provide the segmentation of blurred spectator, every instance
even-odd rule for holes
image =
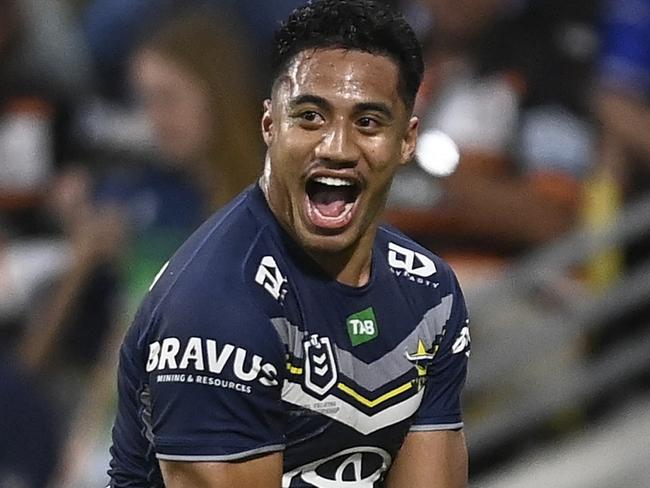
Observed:
[[[0,127],[0,323],[7,335],[15,335],[18,326],[9,329],[9,324],[17,324],[37,291],[47,280],[59,274],[69,264],[69,255],[64,240],[60,239],[43,206],[45,194],[58,165],[74,149],[67,123],[75,106],[88,90],[91,82],[86,55],[69,11],[63,2],[41,2],[34,0],[0,0]]]
[[[50,218],[44,204],[51,180],[61,159],[70,149],[65,126],[71,110],[76,101],[72,95],[82,97],[88,87],[89,79],[83,49],[78,41],[72,20],[63,4],[51,2],[46,5],[30,0],[2,0],[0,22],[0,330],[3,345],[10,351],[25,332],[27,317],[45,287],[65,272],[71,261],[69,247]]]
[[[627,204],[650,196],[650,86],[650,0],[606,0],[602,8],[600,56],[597,65],[596,87],[594,99],[594,109],[601,124],[600,153],[600,162],[591,193],[593,210],[589,216],[593,227],[605,227],[615,220],[619,211]],[[636,272],[649,262],[650,254],[650,238],[645,235],[621,249],[614,249],[598,257],[599,261],[593,263],[590,270],[599,285],[611,285],[614,278],[618,278],[622,271]],[[641,330],[647,330],[650,307],[649,303],[640,303],[628,308],[623,316],[610,321],[594,338],[594,350],[606,349],[623,336],[630,336]],[[624,326],[625,334],[620,333]]]
[[[101,75],[103,93],[122,96],[122,82],[128,69],[128,59],[142,34],[166,17],[175,16],[178,9],[195,8],[205,8],[213,11],[217,15],[222,16],[221,25],[229,23],[231,28],[236,27],[254,48],[249,53],[262,76],[254,81],[257,89],[265,89],[268,69],[269,44],[280,19],[284,18],[290,11],[306,2],[306,0],[275,0],[271,2],[261,2],[257,0],[91,0],[84,14],[84,28],[95,65]],[[226,11],[231,12],[230,16],[223,16]]]
[[[89,49],[98,78],[100,92],[105,96],[123,96],[125,76],[128,59],[143,31],[156,23],[170,8],[175,0],[90,0],[84,10],[83,19],[83,27]]]
[[[224,17],[217,18],[200,11],[180,16],[163,26],[136,49],[131,64],[132,80],[144,103],[143,107],[152,123],[157,144],[166,158],[179,164],[201,190],[210,210],[219,207],[231,199],[260,175],[263,156],[261,139],[258,135],[258,121],[261,105],[254,87],[253,71],[250,65],[250,48],[241,36]]]
[[[67,130],[67,124],[75,107],[90,90],[92,80],[89,69],[88,56],[71,14],[63,2],[40,2],[36,0],[0,0],[0,114],[0,188],[4,201],[13,198],[14,204],[24,204],[26,197],[33,196],[43,188],[53,170],[53,166],[70,155],[72,139]]]
[[[55,468],[62,433],[57,426],[57,419],[49,399],[39,389],[32,378],[27,377],[11,364],[10,357],[4,349],[0,349],[0,485],[4,488],[42,488],[46,486]]]
[[[647,134],[650,129],[650,0],[607,0],[603,10],[601,55],[598,66],[596,109],[602,125],[603,163],[609,174],[619,182],[628,200],[650,192],[650,139]]]
[[[71,235],[77,235],[78,264],[53,292],[43,330],[33,332],[25,342],[26,357],[37,358],[31,362],[44,365],[62,353],[57,338],[66,336],[66,330],[73,325],[66,309],[82,307],[79,298],[86,287],[104,273],[112,273],[119,286],[116,291],[109,280],[100,280],[99,285],[113,309],[100,312],[112,318],[113,332],[94,333],[94,337],[101,337],[99,356],[88,362],[90,391],[82,401],[72,427],[74,434],[66,450],[59,477],[63,485],[83,478],[97,426],[102,424],[106,412],[100,407],[107,404],[113,391],[115,361],[112,356],[120,341],[122,327],[129,321],[137,304],[159,269],[188,235],[211,213],[255,181],[262,171],[263,147],[258,127],[258,114],[262,109],[254,85],[255,77],[246,43],[230,19],[202,10],[184,10],[175,16],[161,20],[149,28],[129,57],[128,70],[137,110],[142,110],[151,126],[152,140],[141,140],[142,151],[137,155],[117,152],[100,155],[92,173],[85,167],[70,168],[58,180],[52,206],[63,219]]]
[[[23,371],[23,357],[14,349],[29,327],[28,317],[43,296],[43,290],[67,271],[72,259],[70,248],[46,209],[47,190],[61,160],[72,148],[66,127],[75,103],[88,91],[90,79],[84,51],[66,6],[61,2],[41,2],[34,0],[0,0],[0,141],[0,345],[0,466],[0,486],[34,488],[45,487],[56,464],[62,433],[58,406],[51,396],[46,378],[40,378],[31,370]]]
[[[586,2],[567,3],[551,0],[524,3],[511,0],[419,0],[408,7],[419,20],[421,35],[428,54],[425,81],[415,108],[422,120],[421,141],[432,131],[441,131],[451,137],[460,148],[460,162],[456,171],[435,181],[436,199],[410,205],[407,187],[393,199],[393,208],[402,210],[388,213],[389,219],[452,261],[465,283],[494,273],[507,260],[533,247],[550,241],[575,226],[580,214],[582,183],[593,161],[593,130],[589,122],[585,89],[596,44],[593,25],[594,7]],[[423,166],[435,167],[440,157],[439,150],[422,144],[417,156]],[[448,168],[439,168],[438,177],[450,172]],[[394,189],[400,190],[399,179]]]
[[[594,186],[593,199],[599,204],[592,216],[595,225],[602,225],[613,218],[622,205],[647,195],[650,191],[650,141],[647,134],[650,129],[650,0],[606,0],[602,8],[600,57],[597,66],[596,88],[594,100],[594,108],[601,124],[600,159],[598,186]],[[646,238],[627,248],[625,252],[628,264],[636,264],[646,260],[650,254],[650,244]]]
[[[32,313],[42,325],[28,329],[24,342],[24,356],[33,369],[41,370],[61,348],[71,329],[76,330],[72,343],[77,351],[84,351],[84,364],[90,364],[103,339],[107,321],[96,316],[90,321],[87,313],[110,317],[110,305],[116,299],[117,261],[124,252],[124,232],[130,234],[126,269],[127,290],[135,303],[159,267],[207,215],[254,181],[261,171],[262,158],[261,139],[255,138],[257,122],[252,78],[245,64],[245,45],[232,30],[212,17],[196,13],[172,19],[157,28],[135,51],[131,65],[134,83],[144,102],[144,110],[150,118],[164,163],[117,165],[91,176],[85,168],[77,167],[62,174],[53,188],[50,204],[70,240],[74,266],[53,291],[53,296]],[[84,312],[85,303],[93,303],[94,312]],[[89,290],[98,290],[98,296],[88,296]]]
[[[33,369],[40,370],[55,357],[68,337],[77,354],[68,351],[67,361],[83,352],[82,364],[92,365],[115,311],[111,309],[118,297],[116,286],[123,270],[130,303],[136,303],[161,265],[206,216],[256,180],[262,169],[261,138],[257,138],[254,91],[250,88],[252,76],[245,65],[245,46],[231,30],[211,16],[189,13],[158,26],[135,51],[131,62],[133,82],[142,98],[144,110],[151,120],[155,140],[163,159],[151,155],[152,164],[122,164],[102,169],[92,175],[82,167],[71,168],[59,176],[50,201],[70,239],[75,263],[54,290],[51,299],[34,315],[43,326],[30,328],[24,342],[24,356]],[[88,295],[88,290],[97,290],[97,294]],[[117,266],[124,258],[125,266]]]
[[[35,374],[45,374],[51,379],[59,380],[52,389],[68,408],[76,401],[78,392],[73,395],[69,394],[70,389],[74,390],[92,367],[101,349],[108,330],[115,319],[115,306],[119,297],[118,292],[119,273],[115,270],[124,249],[124,225],[121,212],[116,208],[95,208],[88,192],[87,176],[82,172],[68,171],[56,177],[50,186],[50,193],[45,203],[62,230],[60,236],[66,249],[67,265],[62,272],[41,284],[26,314],[26,322],[20,348],[21,361]]]
[[[66,2],[43,2],[36,0],[0,0],[0,8],[3,14],[0,18],[0,55],[3,59],[0,69],[0,86],[4,95],[27,91],[37,90],[67,98],[78,98],[88,91],[92,80],[88,54],[82,41],[82,35]]]
[[[129,58],[129,77],[138,105],[150,125],[154,152],[144,156],[146,161],[133,161],[120,165],[109,165],[96,173],[93,193],[96,207],[120,207],[126,214],[131,236],[126,268],[129,294],[133,304],[137,303],[156,272],[188,235],[212,212],[231,199],[260,176],[263,159],[263,147],[258,128],[258,114],[262,108],[254,87],[255,71],[250,64],[249,47],[226,14],[216,16],[214,11],[186,9],[174,16],[156,23],[141,40]]]

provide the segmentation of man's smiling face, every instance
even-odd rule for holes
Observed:
[[[395,171],[412,158],[416,139],[417,119],[412,117],[398,91],[399,76],[397,64],[388,57],[359,51],[332,48],[300,51],[274,85],[272,100],[266,102],[262,124],[264,137],[269,150],[265,177],[266,193],[272,210],[283,226],[308,251],[319,253],[335,253],[350,249],[366,237],[372,241]]]

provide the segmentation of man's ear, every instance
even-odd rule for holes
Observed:
[[[271,145],[273,140],[273,121],[271,113],[272,111],[272,103],[271,99],[266,99],[263,103],[263,110],[264,108],[261,124],[263,138],[267,146],[267,147]]]
[[[413,160],[415,153],[419,123],[418,117],[414,116],[410,118],[406,132],[402,141],[402,153],[401,164],[406,164]]]

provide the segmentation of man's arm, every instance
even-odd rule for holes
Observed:
[[[467,488],[468,472],[468,458],[464,435],[463,431],[449,431],[410,432],[407,436],[388,474],[387,481],[387,488]]]
[[[166,488],[217,488],[226,487],[249,488],[281,488],[283,453],[277,452],[265,456],[242,462],[185,462],[159,461]]]

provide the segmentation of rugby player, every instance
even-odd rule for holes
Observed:
[[[413,158],[419,121],[411,113],[423,70],[420,47],[411,29],[401,16],[374,0],[321,0],[294,11],[276,35],[272,97],[263,104],[262,135],[269,149],[262,179],[208,220],[159,272],[122,345],[118,378],[119,401],[111,451],[110,487],[229,488],[331,487],[460,488],[467,485],[467,458],[459,396],[465,380],[469,350],[468,315],[455,275],[443,261],[397,231],[378,224],[395,171]]]

